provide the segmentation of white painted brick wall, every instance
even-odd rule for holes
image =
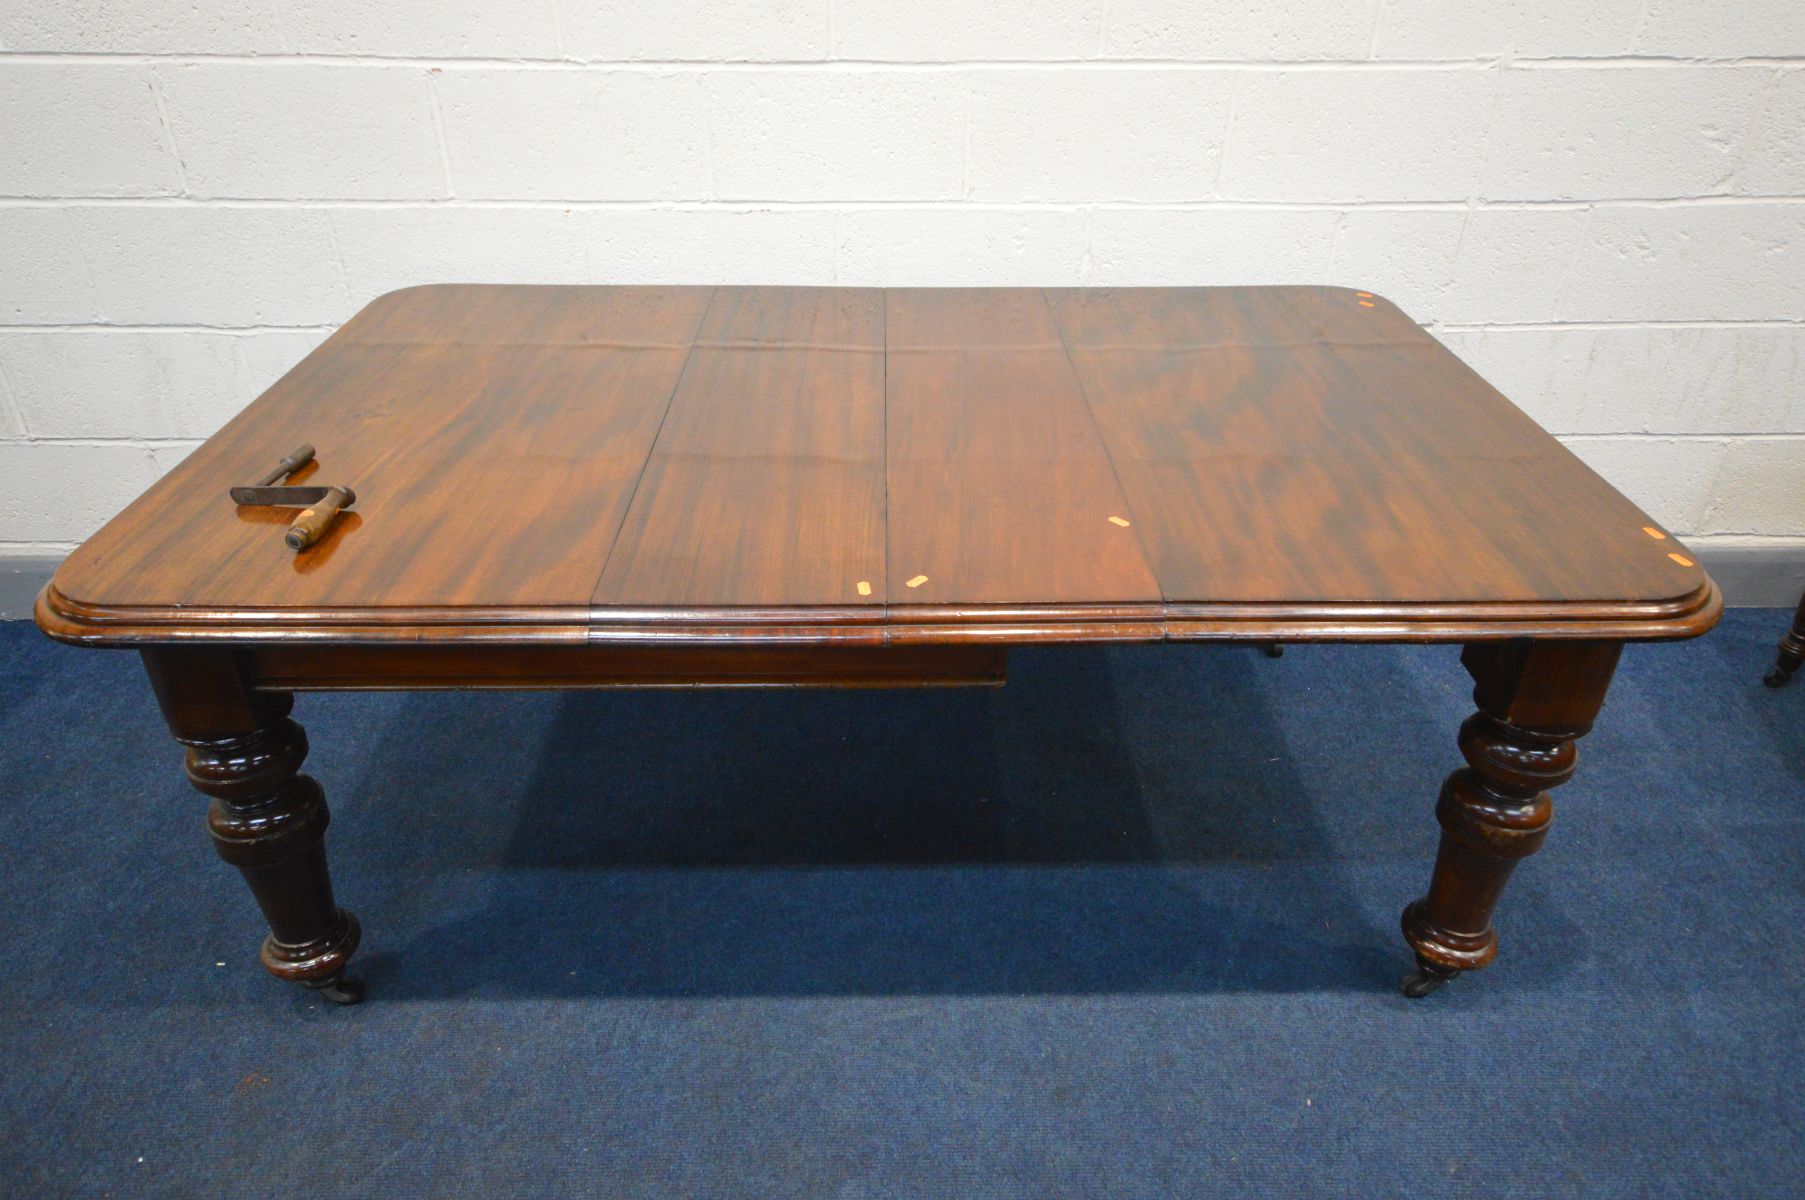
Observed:
[[[250,65],[187,63],[157,66],[154,77],[181,160],[188,194],[198,197],[293,199],[443,198],[449,191],[435,132],[432,91],[424,68],[269,63]]]
[[[0,356],[6,360],[8,377],[20,392],[19,418],[37,437],[72,440],[125,439],[129,440],[204,439],[239,410],[247,397],[268,387],[327,336],[324,330],[205,331],[87,329],[47,331],[19,330],[0,333]]]
[[[372,3],[368,0],[269,0],[261,24],[279,30],[282,50],[298,54],[461,57],[474,56],[541,58],[556,56],[559,32],[553,0],[434,0],[430,3]],[[176,7],[175,3],[138,4],[130,7]],[[198,47],[178,46],[176,52],[196,52]]]
[[[958,61],[1078,60],[1096,56],[1103,22],[1104,0],[994,0],[985,4],[967,0],[913,0],[908,4],[889,0],[836,0],[834,7],[834,54],[843,59],[911,62]]]
[[[1570,282],[1572,264],[1584,242],[1589,213],[1581,208],[1481,208],[1469,212],[1440,295],[1429,302],[1430,312],[1419,312],[1418,319],[1483,325],[1545,322],[1554,318],[1562,295]]]
[[[1738,194],[1785,195],[1789,188],[1796,192],[1799,180],[1805,177],[1805,70],[1792,70],[1780,75],[1750,137],[1744,165],[1736,180]]]
[[[696,74],[605,71],[535,71],[483,69],[442,72],[436,82],[441,105],[449,175],[458,196],[469,199],[528,200],[678,200],[704,198],[709,191],[708,127],[702,78]],[[397,67],[358,68],[380,76]]]
[[[0,373],[0,443],[19,441],[23,440],[25,435],[23,420],[13,396],[10,382],[4,373]]]
[[[1476,70],[1385,69],[1355,72],[1314,70],[1242,72],[1217,192],[1228,199],[1278,202],[1453,201],[1472,197],[1483,160],[1483,136],[1501,73]]]
[[[951,72],[774,70],[724,72],[704,77],[710,162],[702,165],[714,197],[732,200],[839,201],[957,200],[963,192],[968,76]]]
[[[933,283],[948,286],[1077,285],[1082,281],[1086,234],[1086,215],[1076,211],[989,209],[907,209],[879,208],[847,213],[840,222],[839,277],[848,285],[905,286],[923,283],[923,264],[933,264]]]
[[[361,302],[397,288],[461,278],[479,278],[487,282],[564,284],[589,282],[587,231],[594,213],[536,206],[516,208],[432,207],[339,207],[327,213],[337,254],[341,255],[349,294]]]
[[[30,543],[67,546],[79,541],[158,479],[159,470],[150,448],[123,442],[99,443],[47,443],[9,442],[0,445],[0,529],[31,532]]]
[[[1668,55],[1678,57],[1772,57],[1805,55],[1805,19],[1796,0],[1648,0],[1646,12],[1631,47],[1639,55]]]
[[[352,305],[332,233],[330,210],[316,207],[160,206],[70,206],[61,214],[71,222],[103,320],[109,323],[240,325],[305,325],[343,321]]]
[[[715,62],[814,60],[829,57],[832,0],[690,0],[680,5],[556,0],[564,54],[579,61],[664,61]],[[432,6],[413,2],[403,7],[430,12]]]
[[[1474,368],[1556,435],[1666,434],[1674,435],[1749,434],[1805,434],[1805,403],[1800,403],[1799,380],[1805,369],[1805,325],[1676,325],[1672,326],[1592,325],[1444,330],[1441,338]]]
[[[603,209],[579,214],[588,231],[588,267],[591,281],[653,281],[689,284],[818,284],[835,278],[840,222],[838,213],[817,209],[746,209],[708,208]]]
[[[1228,61],[1359,60],[1368,57],[1376,9],[1375,0],[1223,0],[1217,3],[1186,3],[1169,0],[1112,0],[1102,42],[1107,57]]]
[[[302,0],[227,6],[174,0],[0,1],[0,555],[54,553],[81,539],[376,294],[431,280],[906,284],[1342,283],[1389,295],[1664,522],[1697,541],[1805,542],[1805,6],[1797,0],[1291,0],[693,0],[678,6],[543,0]]]
[[[0,207],[0,319],[8,323],[30,324],[95,321],[100,315],[94,280],[84,260],[71,212],[57,207]]]
[[[1584,240],[1556,309],[1559,317],[1576,320],[1714,320],[1743,321],[1805,318],[1805,203],[1765,203],[1684,207],[1626,206],[1590,211]]]
[[[1155,284],[1315,283],[1324,280],[1339,214],[1327,208],[1293,209],[1208,208],[1169,210],[1125,206],[1098,211],[1092,221],[1091,262],[1081,281],[1116,286]]]
[[[1726,190],[1774,72],[1765,68],[1690,67],[1654,70],[1612,68],[1519,70],[1502,73],[1484,162],[1477,184],[1478,194],[1489,200],[1559,200],[1627,196],[1710,195]]]
[[[0,145],[0,195],[130,196],[171,195],[181,192],[181,179],[160,114],[149,71],[139,64],[97,65],[78,73],[52,63],[22,63],[0,72],[0,112],[5,136]]]
[[[1399,59],[1487,59],[1502,56],[1583,58],[1624,56],[1633,46],[1638,17],[1649,0],[1489,0],[1485,2],[1451,2],[1447,0],[1384,0],[1374,47],[1379,57]]]
[[[980,201],[1197,201],[1214,193],[1235,79],[1226,72],[1151,72],[1143,70],[1094,70],[1077,73],[1052,69],[985,73],[974,77],[966,100],[965,195]]]

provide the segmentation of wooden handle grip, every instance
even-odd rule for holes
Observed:
[[[315,543],[323,535],[338,512],[354,501],[354,495],[347,488],[333,487],[328,492],[325,498],[300,512],[284,537],[285,542],[292,550],[299,551]]]

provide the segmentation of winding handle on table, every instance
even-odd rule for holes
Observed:
[[[275,484],[286,476],[297,471],[315,458],[315,449],[312,444],[302,443],[283,458],[275,468],[259,479],[254,486],[265,487]]]
[[[301,511],[285,535],[285,542],[292,550],[299,551],[318,541],[340,510],[355,502],[355,496],[351,489],[337,486],[328,489],[326,498]]]

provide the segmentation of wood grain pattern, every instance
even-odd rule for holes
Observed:
[[[884,315],[879,291],[817,288],[722,288],[717,292],[593,600],[598,604],[672,608],[808,605],[878,608],[884,587]],[[861,596],[858,582],[871,583],[874,595]]]
[[[1169,601],[1207,603],[1272,601],[1506,602],[1674,599],[1696,593],[1705,575],[1668,559],[1672,545],[1646,536],[1647,517],[1388,302],[1335,288],[1065,290],[1050,297],[1094,411]]]
[[[586,607],[710,296],[705,288],[432,287],[393,293],[373,303],[81,548],[59,570],[55,584],[65,597],[100,605],[234,609]],[[225,488],[256,479],[294,444],[313,442],[316,460],[296,478],[352,486],[359,501],[318,544],[297,555],[282,544],[294,509],[234,507]]]
[[[1389,303],[1335,288],[878,290],[437,286],[381,297],[71,557],[38,602],[38,622],[57,638],[97,645],[227,642],[714,645],[739,640],[798,646],[1238,639],[1430,640],[1667,638],[1703,633],[1722,607],[1712,583],[1658,527]],[[302,441],[319,449],[299,479],[355,487],[359,500],[316,546],[296,555],[281,544],[289,510],[234,508],[224,497]]]
[[[1128,509],[1043,297],[1034,290],[894,290],[888,294],[889,356],[887,394],[890,590],[891,605],[954,605],[1158,602],[1161,592],[1133,530],[1110,523]]]

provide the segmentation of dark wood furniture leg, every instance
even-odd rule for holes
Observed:
[[[360,927],[355,917],[334,902],[323,841],[330,817],[322,788],[314,779],[298,772],[309,748],[302,727],[288,717],[293,701],[291,693],[252,691],[233,653],[224,650],[146,649],[142,657],[174,738],[186,746],[186,771],[195,788],[212,798],[206,825],[221,858],[241,870],[271,929],[261,948],[262,964],[275,976],[317,990],[324,999],[337,1004],[356,1004],[363,996],[362,983],[345,977],[346,965],[360,942]]]
[[[1776,666],[1763,678],[1767,686],[1776,688],[1784,685],[1805,662],[1805,596],[1802,596],[1791,626],[1779,643]]]
[[[1462,724],[1458,742],[1468,765],[1451,773],[1442,788],[1435,813],[1443,830],[1429,891],[1403,911],[1402,932],[1416,953],[1417,967],[1402,983],[1405,996],[1424,997],[1461,972],[1485,967],[1495,957],[1497,940],[1490,915],[1517,862],[1540,848],[1553,816],[1548,790],[1569,780],[1577,762],[1576,740],[1588,731],[1602,703],[1621,650],[1621,642],[1512,642],[1469,644],[1461,661],[1475,681],[1476,713]]]

